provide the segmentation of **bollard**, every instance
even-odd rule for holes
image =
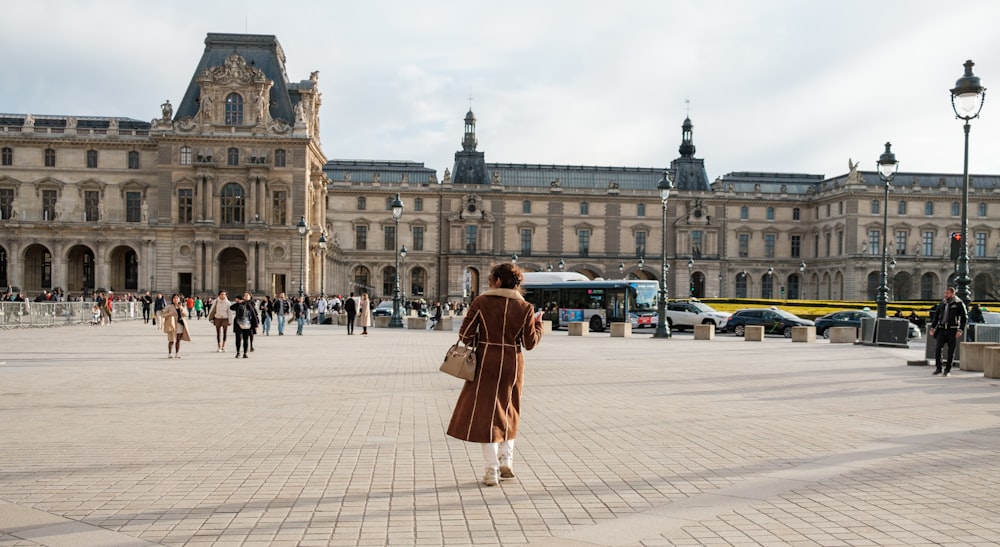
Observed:
[[[810,343],[815,342],[816,339],[815,326],[797,326],[792,328],[792,342]]]
[[[622,337],[626,338],[631,337],[632,333],[631,327],[631,323],[623,322],[616,322],[611,324],[611,337]]]
[[[745,335],[744,337],[745,341],[763,341],[764,337],[764,326],[754,325],[752,326],[745,326]]]
[[[694,326],[694,340],[713,340],[715,336],[715,326],[713,322],[708,324],[700,324]]]

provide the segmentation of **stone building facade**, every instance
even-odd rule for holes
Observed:
[[[275,36],[208,34],[204,53],[176,110],[167,100],[151,122],[126,118],[0,114],[0,286],[14,286],[31,294],[59,286],[72,294],[99,288],[207,294],[222,288],[235,292],[341,293],[367,291],[375,298],[392,298],[399,263],[400,288],[407,299],[466,300],[485,290],[488,271],[495,262],[514,259],[527,270],[573,270],[591,277],[661,279],[664,242],[670,296],[874,299],[881,265],[883,185],[874,171],[861,171],[851,162],[847,173],[830,178],[813,174],[734,172],[710,182],[703,160],[695,157],[694,128],[690,118],[681,123],[679,155],[664,168],[488,163],[476,136],[476,116],[468,111],[454,164],[442,173],[413,161],[327,160],[319,139],[321,101],[317,73],[294,83],[285,74],[285,55]],[[903,172],[897,175],[889,192],[889,232],[892,299],[938,298],[955,271],[947,243],[960,224],[961,175]],[[993,299],[1000,270],[1000,176],[973,176],[969,236],[973,299]],[[677,186],[668,200],[666,238],[657,184],[666,172]],[[405,209],[397,224],[389,206],[398,193]]]

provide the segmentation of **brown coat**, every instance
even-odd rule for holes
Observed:
[[[179,315],[173,304],[171,303],[161,311],[161,318],[164,332],[167,336],[169,341],[175,336],[178,324]],[[187,323],[183,318],[179,319],[184,322],[185,327],[179,338],[184,341],[190,341],[190,337],[188,332]]]
[[[491,289],[472,301],[459,332],[460,339],[467,344],[474,343],[478,333],[479,340],[477,347],[478,368],[475,380],[465,382],[457,402],[447,431],[448,435],[465,441],[483,443],[499,442],[516,438],[518,429],[524,365],[522,349],[531,350],[538,344],[542,335],[541,327],[535,323],[532,305],[524,300],[519,291],[508,289]]]

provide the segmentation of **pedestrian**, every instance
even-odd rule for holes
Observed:
[[[194,308],[197,319],[200,320],[204,313],[204,303],[202,298],[199,297],[194,299]]]
[[[358,309],[358,304],[353,292],[351,292],[348,298],[344,302],[344,307],[347,318],[347,334],[352,336],[354,332],[355,320]]]
[[[269,334],[273,312],[271,299],[267,295],[263,295],[259,305],[259,314],[265,336],[269,336]]]
[[[162,293],[158,292],[156,297],[154,301],[153,310],[153,325],[157,327],[157,319],[161,314],[167,303]],[[158,330],[162,329],[162,320],[159,327],[158,325]]]
[[[143,295],[141,299],[144,324],[148,324],[150,320],[151,307],[153,303],[153,299],[149,291],[146,291],[145,295]]]
[[[255,327],[258,322],[253,304],[252,296],[248,291],[241,296],[235,297],[235,302],[229,307],[232,312],[234,335],[236,342],[236,358],[240,357],[241,346],[242,348],[242,358],[248,358],[248,352],[250,348],[250,338]]]
[[[935,370],[932,375],[942,374],[946,377],[949,376],[953,363],[957,340],[961,336],[967,324],[967,313],[964,303],[955,296],[955,287],[946,287],[944,298],[936,307],[932,315],[933,319],[929,331],[929,335],[935,338],[936,343],[935,360]],[[942,370],[942,351],[946,345],[948,349],[947,359]]]
[[[322,325],[324,322],[327,309],[327,302],[325,298],[321,296],[317,302],[318,325]]]
[[[185,323],[185,304],[183,303],[180,295],[175,293],[171,299],[171,304],[167,305],[162,311],[161,316],[162,330],[166,334],[168,342],[168,359],[174,358],[181,359],[180,350],[181,340],[190,341],[188,330]]]
[[[486,470],[482,482],[485,486],[496,486],[502,478],[513,478],[514,443],[518,432],[524,365],[522,349],[532,350],[542,338],[541,313],[535,313],[532,305],[524,300],[520,286],[523,280],[521,269],[510,263],[500,263],[493,268],[489,277],[490,289],[475,298],[469,307],[460,329],[459,338],[467,345],[475,346],[478,365],[475,379],[465,382],[455,406],[447,431],[449,436],[468,442],[482,443]]]
[[[292,311],[297,323],[297,328],[296,335],[303,335],[303,328],[307,317],[308,307],[303,296],[299,296],[293,304],[292,307]]]
[[[281,292],[277,298],[273,302],[272,307],[278,323],[277,328],[279,336],[283,336],[286,319],[287,314],[291,311],[291,303],[287,300],[285,292]]]
[[[232,316],[231,303],[228,299],[226,290],[220,290],[217,297],[211,307],[208,318],[214,324],[217,335],[217,343],[218,347],[217,352],[225,352],[225,347],[227,340],[227,335]]]
[[[440,302],[436,302],[433,309],[433,313],[430,319],[429,323],[428,330],[433,330],[437,326],[440,321],[442,317],[442,306]]]
[[[358,307],[358,321],[363,330],[362,335],[368,335],[367,328],[372,325],[372,321],[371,304],[367,292],[361,293],[361,298]]]

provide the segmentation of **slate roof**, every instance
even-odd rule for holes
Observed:
[[[403,175],[407,175],[410,185],[429,185],[436,174],[434,169],[428,168],[421,162],[381,160],[330,160],[323,166],[323,173],[333,182],[344,182],[344,172],[350,174],[351,185],[372,184],[373,173],[378,173],[380,178],[380,184],[401,184]]]

